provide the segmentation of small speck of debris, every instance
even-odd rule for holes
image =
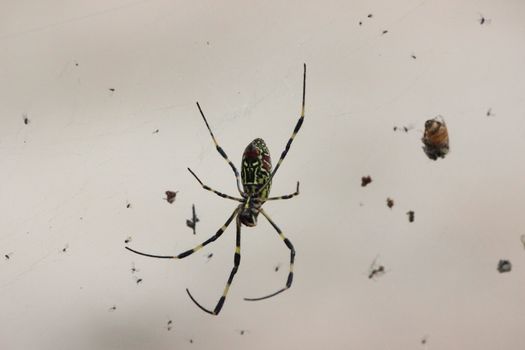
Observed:
[[[114,92],[115,92],[115,88],[109,88],[109,91]]]
[[[136,283],[137,285],[141,283],[143,280],[142,278],[136,278]]]
[[[417,58],[416,55],[412,54],[411,57],[412,59],[416,59]]]
[[[386,273],[384,266],[377,263],[377,261],[379,257],[379,254],[373,261],[369,268],[369,273],[368,278],[371,279],[375,277],[378,277]]]
[[[512,268],[511,262],[507,260],[499,260],[497,270],[501,273],[510,272]]]
[[[170,204],[174,203],[174,202],[176,198],[176,194],[177,196],[178,191],[165,191],[166,196],[165,200]]]
[[[11,257],[11,255],[14,253],[8,253],[10,254],[6,254],[4,255],[5,259],[9,260]]]
[[[30,121],[27,115],[28,114],[24,114],[23,117],[24,124],[27,125],[31,122]]]
[[[213,253],[209,253],[207,255],[206,254],[207,262],[213,257]]]
[[[371,271],[368,277],[369,277],[369,279],[373,278],[376,275],[380,274],[384,272],[384,266],[381,265]]]
[[[126,238],[125,242],[126,244],[131,242],[132,241],[132,237],[130,236],[127,238]]]
[[[428,336],[424,336],[421,340],[421,344],[425,345],[426,344],[428,340]]]
[[[361,181],[361,186],[364,187],[371,183],[372,181],[371,177],[368,174],[367,176],[363,176],[361,179],[362,183]]]
[[[139,271],[135,266],[135,265],[133,262],[132,264],[131,270],[132,274],[133,274]]]
[[[110,312],[112,312],[116,310],[117,309],[116,305],[114,305],[107,310]]]
[[[67,243],[62,249],[61,251],[65,253],[66,252],[67,252],[68,247],[69,247]]]
[[[408,216],[409,223],[410,222],[414,222],[414,218],[415,214],[414,211],[409,211],[406,213]]]
[[[373,14],[371,13],[367,15],[368,18],[372,18],[373,16]]]
[[[171,331],[173,322],[171,321],[173,320],[169,320],[167,323],[167,330],[170,331]]]
[[[489,108],[486,113],[487,118],[488,117],[493,116],[495,115],[492,113],[492,108]]]
[[[208,41],[205,42],[207,43],[205,44],[210,45],[210,42]]]
[[[131,204],[129,203],[127,203],[126,208],[131,208]]]
[[[523,245],[523,246],[525,250],[525,234],[524,234],[522,235],[521,235],[520,239]]]
[[[77,62],[75,62],[75,66],[79,66],[79,63]]]
[[[411,130],[412,127],[402,126],[403,127],[394,126],[393,129],[395,131],[404,131],[406,133],[410,130]]]
[[[382,35],[384,35],[388,33],[388,30],[383,30],[382,33]]]
[[[159,133],[159,129],[155,129],[157,130],[153,131],[153,134],[158,134]]]
[[[193,342],[193,339],[191,339],[189,340],[190,344],[193,344],[194,340]]]
[[[491,20],[485,17],[481,14],[480,15],[480,19],[479,17],[478,22],[481,24],[479,25],[490,24]]]
[[[358,25],[359,24],[360,27],[362,25],[362,21],[359,21]]]
[[[274,271],[277,272],[278,272],[281,266],[282,265],[278,264],[276,266],[275,264]]]
[[[390,198],[387,198],[386,202],[388,207],[391,209],[394,205],[394,200]]]

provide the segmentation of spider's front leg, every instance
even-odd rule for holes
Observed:
[[[297,122],[292,134],[286,145],[284,150],[281,155],[278,161],[269,178],[263,186],[258,190],[257,194],[260,194],[271,182],[276,173],[287,154],[290,148],[293,141],[300,129],[303,123],[305,116],[305,102],[306,80],[306,64],[304,64],[303,82],[302,97],[301,115]]]
[[[228,163],[232,169],[236,178],[236,183],[238,190],[242,196],[243,192],[240,187],[240,182],[239,173],[237,169],[234,164],[230,161],[227,155],[223,149],[219,145],[215,138],[215,137],[200,106],[198,102],[197,101],[197,106],[201,115],[205,122],[207,129],[208,129],[216,148],[219,153]]]

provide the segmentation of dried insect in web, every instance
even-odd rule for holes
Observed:
[[[436,161],[439,157],[444,158],[449,152],[449,141],[448,130],[445,122],[443,116],[437,116],[436,118],[430,119],[425,122],[425,130],[422,139],[423,145],[424,143],[423,149],[428,158]]]
[[[228,158],[225,152],[219,145],[198,102],[197,106],[218,152],[230,166],[235,175],[237,188],[242,198],[231,196],[215,190],[204,184],[192,170],[188,168],[190,172],[205,190],[212,192],[221,197],[239,202],[239,204],[221,228],[211,237],[194,248],[176,255],[160,255],[143,253],[127,247],[127,249],[137,254],[149,257],[165,259],[182,259],[196,252],[221,237],[231,222],[235,219],[236,229],[236,244],[234,256],[234,264],[221,296],[213,310],[209,310],[196,301],[188,289],[186,289],[189,297],[201,310],[213,315],[219,314],[225,302],[230,286],[239,267],[241,259],[241,226],[256,227],[258,215],[261,214],[266,218],[290,252],[289,273],[284,287],[271,294],[255,298],[244,298],[244,300],[255,301],[266,299],[282,293],[291,287],[293,279],[293,271],[295,256],[295,248],[291,242],[263,209],[262,205],[267,201],[274,200],[284,200],[292,198],[299,194],[299,181],[295,193],[276,197],[269,197],[272,180],[289,151],[291,145],[302,125],[304,120],[306,81],[306,64],[304,64],[301,113],[293,131],[274,169],[272,170],[270,154],[263,139],[258,138],[252,141],[246,148],[243,154],[240,175],[235,165]],[[243,190],[241,190],[241,178],[242,180]]]
[[[503,260],[499,260],[498,264],[497,269],[500,273],[503,273],[510,272],[512,268],[512,265],[510,261],[502,259]]]
[[[371,179],[370,175],[366,175],[368,176],[363,176],[361,179],[361,186],[364,187],[371,183],[372,181],[372,177]]]
[[[192,208],[192,219],[190,219],[186,220],[186,225],[193,230],[193,233],[195,236],[196,232],[196,223],[200,221],[196,214],[195,206],[193,203]]]
[[[406,213],[408,217],[409,222],[414,222],[415,215],[414,211],[410,210],[412,211],[409,211]]]
[[[391,209],[394,205],[394,200],[391,198],[387,198],[386,202],[388,207],[389,208]]]
[[[179,191],[165,191],[166,197],[167,198],[163,198],[170,204],[173,204],[175,202],[176,196],[178,192]]]

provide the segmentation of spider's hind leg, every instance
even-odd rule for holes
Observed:
[[[230,217],[228,219],[224,225],[211,237],[202,243],[192,249],[188,250],[177,255],[170,255],[168,256],[164,255],[160,255],[145,253],[137,251],[128,247],[124,247],[128,250],[139,255],[156,258],[167,259],[181,259],[186,257],[196,252],[201,249],[205,246],[213,242],[219,238],[225,231],[228,226],[239,211],[241,207],[237,207]]]
[[[262,297],[254,298],[244,298],[244,300],[251,301],[256,301],[266,299],[272,297],[281,293],[290,288],[292,284],[293,280],[293,270],[295,255],[295,250],[290,240],[286,238],[280,229],[271,219],[261,207],[260,211],[266,218],[278,233],[280,237],[283,241],[290,251],[290,259],[289,272],[286,283],[285,287],[271,294]]]
[[[241,260],[240,251],[240,243],[241,225],[238,214],[237,216],[236,221],[236,246],[234,258],[234,266],[232,269],[223,292],[223,294],[216,305],[213,311],[207,309],[200,305],[192,295],[188,289],[186,290],[191,300],[202,310],[210,314],[214,315],[218,315],[221,310],[223,306],[231,284],[240,264],[240,258]]]

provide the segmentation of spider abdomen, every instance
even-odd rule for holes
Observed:
[[[267,184],[261,192],[257,194],[261,187],[269,181],[272,170],[271,159],[269,151],[263,139],[258,138],[249,143],[243,154],[241,170],[241,174],[244,191],[248,196],[255,196],[263,203],[268,197],[270,190],[271,182]]]

